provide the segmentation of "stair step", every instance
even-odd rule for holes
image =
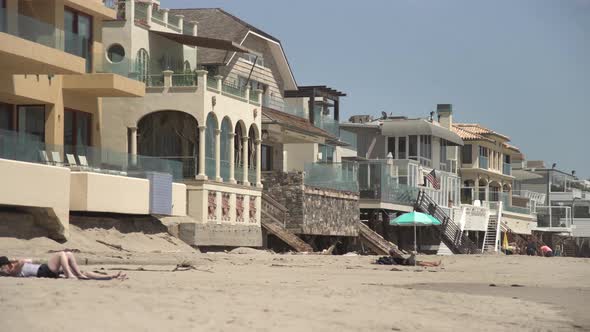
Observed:
[[[284,242],[286,243],[298,252],[313,252],[313,248],[308,244],[302,240],[297,236],[285,228],[279,223],[270,215],[263,210],[262,212],[264,216],[271,220],[266,220],[266,218],[262,218],[261,225],[270,233],[276,236]]]
[[[403,257],[403,253],[397,246],[390,242],[386,240],[380,235],[369,228],[368,226],[361,222],[359,222],[359,238],[369,246],[375,253],[383,255],[388,255],[393,254],[394,256]]]

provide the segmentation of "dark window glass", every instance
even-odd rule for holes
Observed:
[[[261,145],[261,170],[264,171],[271,171],[272,169],[272,147],[270,146],[265,145]]]
[[[393,159],[397,159],[397,157],[395,153],[395,137],[388,137],[388,154],[391,153]]]
[[[18,131],[24,133],[34,136],[41,141],[44,142],[45,138],[45,106],[33,106],[23,105],[18,107]]]
[[[13,130],[13,105],[9,104],[0,103],[0,130]]]
[[[462,162],[466,164],[471,164],[472,162],[472,145],[468,144],[467,144],[462,147]]]
[[[398,140],[398,153],[399,155],[397,159],[405,159],[407,158],[406,153],[406,137],[399,137]]]
[[[0,0],[0,31],[4,32],[7,30],[6,27],[6,12],[4,9],[6,8],[6,4],[5,0]]]
[[[505,163],[510,164],[511,162],[510,155],[505,155],[504,158]]]
[[[91,73],[92,69],[92,17],[76,12],[72,10],[66,9],[64,13],[65,47],[65,51],[72,54],[82,57],[86,59],[86,71]]]
[[[414,135],[410,135],[412,136],[409,136],[409,153],[410,159],[412,159],[417,160],[418,142],[418,136]]]
[[[64,145],[81,146],[89,146],[90,142],[91,114],[79,111],[71,110],[64,110]]]
[[[113,63],[120,63],[125,57],[125,51],[123,47],[119,44],[113,44],[108,48],[107,52],[107,56],[109,60]]]

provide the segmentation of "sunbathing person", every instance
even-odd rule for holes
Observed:
[[[104,275],[91,272],[84,272],[80,270],[72,252],[61,251],[50,256],[47,264],[34,264],[31,259],[24,259],[10,260],[5,256],[0,256],[0,275],[6,276],[19,277],[59,278],[62,273],[66,278],[90,280],[100,280],[125,279],[126,275],[119,273],[115,275]]]
[[[394,251],[392,250],[389,257],[387,256],[382,257],[377,260],[377,264],[390,265],[396,265],[415,266],[432,267],[436,267],[440,265],[441,261],[437,262],[433,262],[421,261],[416,260],[416,252],[412,251],[408,257],[398,257]]]

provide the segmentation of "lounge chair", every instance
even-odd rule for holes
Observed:
[[[99,168],[94,168],[89,165],[87,160],[85,156],[83,155],[78,155],[79,164],[82,170],[87,171],[98,172],[102,172],[104,171]]]
[[[64,166],[64,163],[62,162],[61,155],[60,153],[56,151],[52,151],[51,153],[51,157],[53,165],[58,166]]]
[[[46,164],[51,165],[52,163],[49,159],[46,151],[44,150],[40,150],[39,153],[39,157],[42,163]]]

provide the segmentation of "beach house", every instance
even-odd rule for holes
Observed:
[[[105,110],[102,103],[105,98],[139,99],[145,95],[145,83],[120,73],[110,66],[117,52],[103,45],[103,23],[118,19],[115,1],[85,0],[49,0],[45,1],[1,0],[0,7],[0,114],[0,203],[3,222],[13,222],[7,229],[16,231],[20,226],[41,229],[40,236],[49,236],[58,240],[67,240],[71,214],[147,215],[155,213],[185,215],[184,185],[173,182],[173,175],[181,165],[155,158],[132,157],[125,153],[114,152],[103,146],[105,135],[111,135],[103,116],[121,116],[126,110],[122,108]],[[156,177],[164,178],[166,183],[163,187],[153,183]],[[163,201],[152,195],[162,189]]]
[[[556,162],[550,168],[542,161],[528,160],[513,164],[515,168],[515,189],[528,195],[535,195],[541,197],[535,208],[537,224],[534,230],[544,242],[552,246],[562,246],[564,253],[569,256],[590,255],[589,241],[590,237],[590,188],[588,181],[578,179],[573,171],[560,170]]]
[[[263,185],[262,206],[262,217],[265,243],[270,247],[283,246],[296,234],[304,238],[318,249],[328,246],[335,237],[355,237],[357,233],[358,209],[358,197],[355,178],[351,174],[356,170],[353,163],[342,163],[342,155],[351,154],[352,145],[340,139],[339,120],[340,100],[345,94],[332,88],[324,86],[298,86],[280,40],[221,9],[211,8],[207,9],[186,9],[172,10],[170,14],[183,15],[185,20],[199,21],[198,31],[200,36],[228,40],[248,48],[248,53],[229,53],[213,49],[198,50],[198,63],[212,73],[219,76],[226,85],[258,92],[261,96],[261,110],[258,114],[261,121],[260,165]],[[289,244],[296,249],[311,250],[308,246],[299,242]]]
[[[342,128],[357,135],[357,156],[359,167],[358,177],[359,181],[361,219],[386,239],[404,248],[410,247],[413,239],[412,230],[389,226],[389,220],[402,213],[418,208],[417,203],[418,197],[427,197],[430,205],[445,215],[453,223],[454,208],[460,205],[460,189],[461,183],[458,172],[458,149],[463,146],[463,139],[452,130],[452,106],[447,104],[439,104],[436,111],[426,118],[412,118],[384,114],[378,120],[366,115],[352,116],[349,122],[341,125]],[[421,231],[420,249],[424,251],[438,251],[441,235],[443,239],[453,241],[429,228]],[[460,251],[457,245],[449,244],[456,252]]]
[[[226,77],[241,59],[252,52],[245,43],[237,43],[229,39],[214,38],[203,33],[209,24],[205,21],[197,23],[195,18],[162,7],[158,1],[119,1],[119,18],[104,25],[103,34],[111,65],[124,75],[145,83],[145,97],[136,99],[110,98],[104,101],[103,119],[108,135],[103,136],[102,144],[112,149],[135,155],[149,156],[180,163],[183,168],[178,180],[186,185],[186,205],[188,217],[172,221],[172,232],[187,243],[205,248],[212,247],[261,246],[261,149],[262,89],[238,84]],[[225,55],[213,64],[207,60],[209,52]]]

